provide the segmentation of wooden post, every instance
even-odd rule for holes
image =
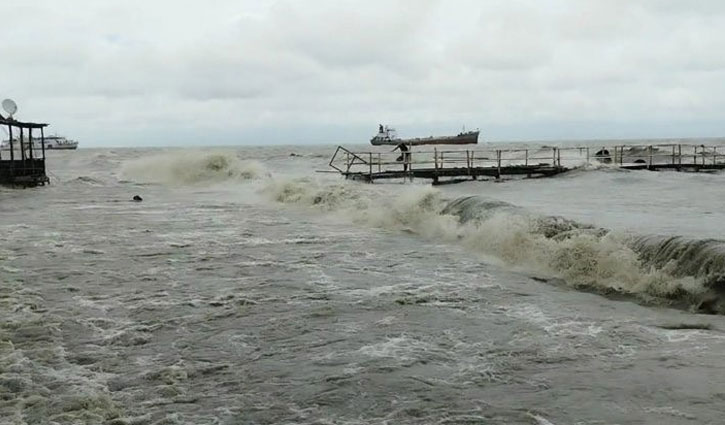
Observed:
[[[525,166],[528,166],[528,149],[526,149],[525,152]]]
[[[557,154],[557,166],[559,167],[561,166],[560,155],[560,149],[558,149],[556,150]]]
[[[557,149],[555,146],[553,149],[552,166],[555,166],[556,164],[556,159]]]
[[[24,130],[21,126],[20,131],[20,136],[21,156],[21,161],[25,162],[25,156],[24,137]]]
[[[45,128],[41,127],[41,140],[42,156],[44,160],[45,158],[45,146],[44,133],[44,129]]]
[[[679,171],[681,170],[682,162],[682,155],[681,144],[678,144],[678,165],[677,170]]]
[[[652,169],[653,155],[653,149],[652,145],[649,145],[648,148],[648,169]]]
[[[673,144],[672,149],[672,164],[674,167],[675,163],[675,147]]]
[[[467,150],[466,151],[468,174],[471,175],[471,167],[470,152],[471,151]]]
[[[381,172],[381,154],[382,153],[378,152],[378,159],[377,157],[378,165],[378,172]]]
[[[8,125],[8,129],[10,144],[10,157],[11,161],[14,161],[14,148],[13,135],[12,126],[10,125]]]
[[[31,162],[34,158],[33,149],[33,147],[32,128],[29,128],[28,130],[29,146],[29,155]]]
[[[590,162],[590,148],[588,147],[586,147],[586,163],[589,164]],[[615,152],[616,154],[616,151]]]
[[[349,173],[351,165],[350,162],[350,153],[346,151],[346,172],[348,172]]]

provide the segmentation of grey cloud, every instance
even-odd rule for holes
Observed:
[[[593,122],[591,138],[611,121],[639,135],[661,121],[682,123],[683,130],[698,136],[700,128],[725,130],[720,111],[725,103],[725,55],[725,7],[721,1],[554,0],[543,2],[534,0],[378,1],[221,0],[211,3],[162,0],[151,2],[114,0],[57,2],[48,0],[29,2],[11,0],[3,6],[14,19],[5,25],[6,41],[1,45],[0,96],[13,96],[20,104],[23,117],[46,120],[69,133],[94,134],[96,144],[131,143],[113,134],[163,134],[164,128],[185,128],[192,132],[191,123],[214,123],[232,134],[252,127],[273,139],[281,122],[286,134],[319,132],[320,141],[334,140],[341,128],[360,129],[385,121],[404,126],[409,134],[432,128],[458,128],[462,124],[499,129],[498,138],[523,137],[538,139],[537,129],[550,127],[564,138],[573,127],[579,136],[586,122]],[[531,133],[510,129],[525,128],[531,123]]]

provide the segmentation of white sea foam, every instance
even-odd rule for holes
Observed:
[[[574,287],[591,288],[599,291],[635,294],[646,297],[650,301],[654,298],[660,299],[699,298],[706,290],[701,279],[695,276],[681,276],[666,267],[654,267],[643,262],[640,254],[631,245],[631,234],[604,231],[563,219],[533,216],[513,206],[493,201],[461,203],[454,208],[446,207],[457,204],[444,200],[439,191],[430,187],[412,188],[395,196],[382,196],[380,191],[374,192],[364,185],[348,184],[325,184],[309,180],[272,180],[265,187],[264,192],[277,202],[306,206],[342,216],[356,223],[377,227],[409,231],[433,240],[460,243],[472,250],[498,259],[524,271],[564,279],[566,283]]]
[[[262,178],[270,174],[261,163],[254,161],[241,161],[233,152],[217,151],[219,152],[184,151],[182,152],[172,152],[149,156],[129,161],[123,165],[121,175],[125,179],[140,183],[156,183],[168,185],[193,185],[213,183],[231,180],[248,180]]]

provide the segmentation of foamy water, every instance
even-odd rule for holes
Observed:
[[[443,423],[558,424],[720,423],[724,378],[720,377],[725,324],[722,313],[723,236],[717,225],[725,218],[725,198],[718,197],[724,175],[588,170],[540,180],[466,183],[437,189],[420,182],[365,185],[322,173],[331,148],[281,147],[207,150],[85,150],[50,153],[51,187],[17,191],[0,188],[0,395],[0,423],[21,424]],[[129,202],[136,193],[145,201]]]

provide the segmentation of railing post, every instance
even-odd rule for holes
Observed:
[[[372,156],[372,152],[370,152],[369,155],[369,176],[370,174],[369,180],[371,184],[373,181],[372,177],[373,173],[373,167]]]
[[[556,164],[556,159],[557,149],[555,146],[553,149],[552,166],[555,166]]]
[[[558,149],[556,150],[557,154],[557,166],[560,167],[561,167],[560,154],[560,149]]]
[[[474,166],[475,155],[475,151],[472,150],[471,153],[471,168],[475,167]],[[472,175],[472,177],[475,181],[476,178],[476,175]]]
[[[589,164],[590,162],[590,148],[588,147],[586,147],[586,163]],[[616,155],[616,150],[615,153]]]
[[[437,148],[434,148],[434,169],[437,173],[438,167],[438,161]]]
[[[652,145],[649,145],[648,148],[649,159],[648,160],[648,169],[652,169],[653,155],[653,149]]]
[[[675,163],[675,147],[673,144],[672,149],[672,164],[674,167]]]
[[[695,146],[694,149],[693,161],[693,165],[697,165],[697,146]]]
[[[497,150],[497,179],[500,179],[501,175],[501,150]]]
[[[468,174],[471,175],[471,166],[470,155],[470,151],[468,150],[466,150],[466,158],[467,162]]]
[[[623,145],[621,146],[620,147],[620,166],[623,165],[623,157],[624,149],[624,145]]]
[[[682,162],[682,155],[681,144],[678,144],[678,166],[677,168],[679,172],[681,170]]]
[[[525,152],[525,166],[528,166],[528,149],[526,149]]]

